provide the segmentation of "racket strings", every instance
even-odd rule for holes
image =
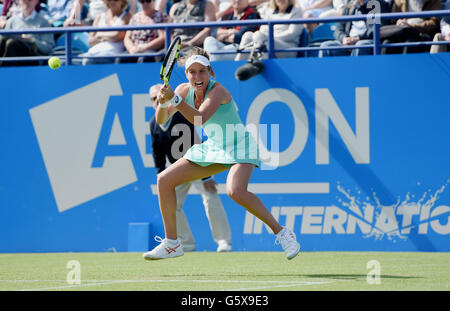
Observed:
[[[174,40],[171,44],[164,60],[163,59],[163,64],[161,69],[160,76],[161,80],[164,81],[164,84],[167,85],[170,78],[171,73],[175,66],[175,63],[177,60],[180,48],[181,43],[181,39],[178,37],[174,39]]]
[[[164,72],[165,76],[166,75],[170,72],[170,70],[174,64],[175,60],[176,50],[175,48],[170,55],[166,66]]]

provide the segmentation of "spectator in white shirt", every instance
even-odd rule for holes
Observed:
[[[301,33],[303,29],[303,24],[277,24],[273,26],[274,45],[275,49],[283,49],[287,48],[298,47]],[[271,19],[275,20],[286,19],[298,19],[302,17],[302,10],[294,6],[294,0],[270,0],[270,4],[272,10],[271,14],[265,16],[265,19]],[[258,31],[252,32],[246,32],[242,37],[239,48],[240,50],[249,49],[253,47],[264,50],[267,46],[268,38],[268,25],[262,25]],[[296,57],[297,52],[279,52],[274,54],[277,57]],[[250,55],[247,53],[237,53],[235,60],[240,60],[247,59]],[[266,53],[263,53],[263,58],[267,57]]]
[[[450,16],[445,16],[447,17],[442,18],[440,24],[440,28],[441,32],[436,34],[434,37],[433,41],[437,42],[440,41],[448,41],[450,45]],[[430,48],[430,53],[437,53],[450,51],[450,48],[446,45],[432,45],[431,50]],[[447,1],[444,7],[444,10],[450,10],[450,0],[447,0]]]

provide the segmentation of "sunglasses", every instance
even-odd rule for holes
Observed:
[[[154,0],[140,0],[138,1],[142,4],[145,3],[149,3],[153,1]]]
[[[157,96],[153,96],[152,98],[151,96],[151,101],[154,102],[157,100]]]

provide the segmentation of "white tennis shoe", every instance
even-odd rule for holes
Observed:
[[[231,252],[232,250],[232,245],[225,240],[219,240],[218,243],[217,252]]]
[[[282,247],[285,253],[288,260],[289,260],[297,256],[300,251],[300,244],[297,242],[295,233],[293,232],[289,229],[285,227],[276,235],[276,239],[275,244],[281,244]]]
[[[183,247],[182,247],[180,242],[176,239],[176,243],[170,243],[167,239],[163,239],[159,236],[155,236],[155,240],[161,243],[150,251],[143,254],[143,258],[147,260],[154,260],[171,258],[178,257],[184,255]]]

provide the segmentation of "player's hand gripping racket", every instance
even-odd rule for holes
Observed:
[[[179,56],[180,49],[181,47],[181,38],[178,36],[173,39],[173,40],[170,45],[166,54],[163,61],[160,73],[160,77],[163,82],[164,82],[164,86],[167,86],[173,69]]]

